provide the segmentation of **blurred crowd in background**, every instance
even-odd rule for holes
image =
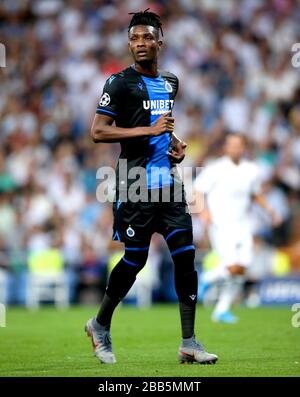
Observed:
[[[45,264],[53,253],[57,267],[64,266],[72,302],[89,302],[101,298],[112,256],[122,248],[111,242],[112,228],[111,203],[99,203],[96,198],[97,181],[96,172],[100,166],[115,166],[119,151],[119,144],[93,144],[88,134],[106,78],[133,63],[127,49],[128,13],[150,8],[162,17],[165,45],[160,57],[160,68],[169,70],[179,77],[180,87],[175,107],[176,133],[188,143],[187,154],[182,166],[204,166],[207,161],[221,155],[225,133],[231,131],[246,135],[248,140],[247,156],[257,163],[261,171],[262,187],[268,200],[283,219],[282,226],[273,231],[270,219],[257,208],[253,207],[253,224],[256,254],[252,278],[258,278],[267,274],[297,272],[300,268],[299,199],[300,195],[300,70],[291,66],[292,44],[300,41],[300,3],[295,0],[166,0],[154,1],[132,0],[37,0],[2,0],[0,4],[0,42],[5,44],[7,53],[6,68],[0,68],[0,272],[8,287],[6,299],[11,303],[25,303],[26,274],[36,268],[35,254],[43,252]],[[170,289],[172,264],[162,239],[155,234],[149,262],[157,299],[168,300],[175,294]],[[207,237],[200,220],[194,216],[195,242],[198,248],[197,264],[210,262],[204,256],[209,250]]]

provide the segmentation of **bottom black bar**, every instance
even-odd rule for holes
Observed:
[[[68,392],[85,393],[116,393],[124,395],[132,395],[138,393],[151,393],[155,392],[174,393],[184,392],[191,393],[199,393],[204,390],[212,392],[219,390],[223,393],[235,391],[239,390],[243,392],[251,390],[260,390],[265,387],[269,389],[283,390],[288,391],[288,387],[300,386],[300,378],[277,377],[261,378],[210,378],[206,377],[180,378],[136,378],[132,377],[92,378],[73,378],[0,378],[0,395],[5,391],[12,393],[29,392],[33,394],[36,392],[40,394],[41,392],[56,393],[64,391]]]

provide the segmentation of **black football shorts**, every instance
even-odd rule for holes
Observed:
[[[139,201],[137,202],[116,200],[113,204],[114,225],[113,226],[113,240],[117,240],[125,243],[129,242],[140,243],[149,243],[151,239],[152,234],[156,232],[166,236],[170,228],[179,228],[192,230],[192,220],[184,195],[181,201],[177,202],[174,199],[174,195],[171,190],[170,201],[164,202],[161,200],[161,196],[162,189],[160,189],[160,200],[157,202],[150,201],[146,202]]]

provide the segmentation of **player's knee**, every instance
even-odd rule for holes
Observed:
[[[123,261],[129,266],[133,267],[136,271],[137,274],[145,265],[147,260],[148,254],[149,246],[139,246],[135,247],[129,246],[125,246],[125,253],[123,257]]]
[[[136,279],[138,273],[144,266],[146,262],[147,257],[145,254],[143,257],[140,255],[136,256],[125,254],[118,264],[115,266],[110,275],[106,292],[109,297],[114,300],[119,301],[123,299],[126,295],[134,283]]]
[[[170,230],[168,234],[164,236],[170,250],[172,254],[172,252],[183,247],[192,245],[193,243],[193,233],[191,229],[178,228],[174,228]]]
[[[193,272],[194,270],[195,248],[193,244],[193,235],[192,230],[186,229],[173,229],[165,238],[167,243],[174,263],[175,269],[175,275],[179,275]]]
[[[123,299],[126,295],[128,291],[135,281],[137,272],[137,269],[133,266],[129,266],[122,258],[119,262],[113,269],[110,274],[107,288],[106,292],[109,297],[114,300],[119,301]]]

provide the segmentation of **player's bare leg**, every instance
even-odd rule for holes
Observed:
[[[212,320],[216,322],[221,322],[229,324],[234,324],[239,320],[230,310],[234,301],[238,295],[241,290],[241,288],[244,278],[245,271],[245,267],[238,264],[235,264],[227,267],[229,273],[229,277],[224,281],[218,301],[212,315]]]

